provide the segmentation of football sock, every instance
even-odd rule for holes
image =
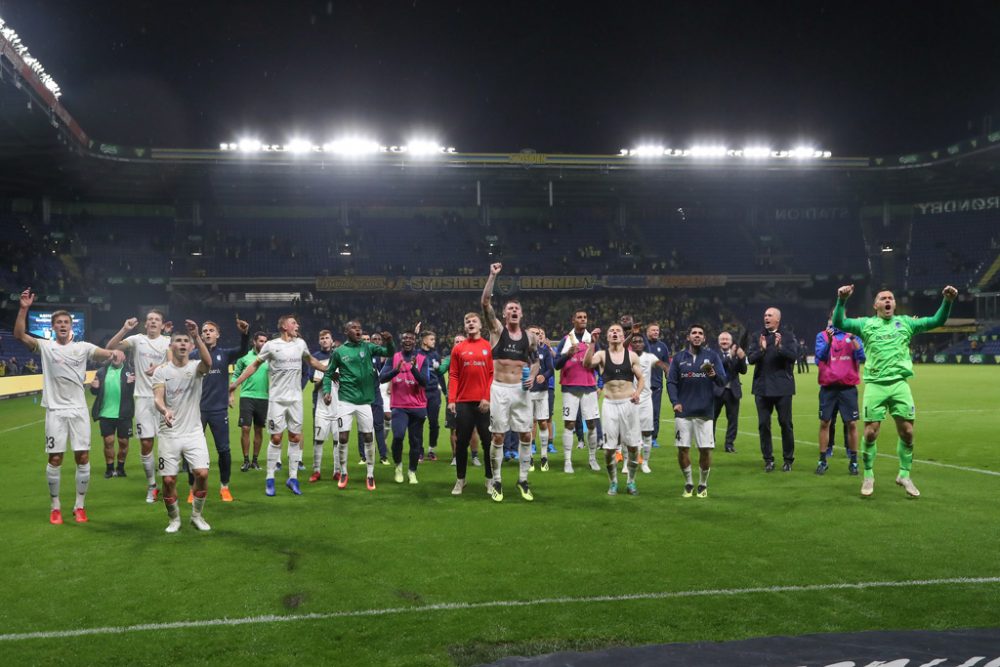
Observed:
[[[375,444],[374,440],[371,442],[364,443],[364,448],[366,461],[367,473],[367,477],[374,477],[375,451]]]
[[[490,456],[492,463],[492,479],[496,482],[501,482],[502,478],[501,469],[503,461],[503,444],[495,444],[491,443],[490,448]]]
[[[874,475],[873,469],[877,452],[877,441],[869,442],[865,439],[862,444],[862,458],[865,477],[873,477]]]
[[[199,491],[195,491],[194,495],[192,517],[196,517],[201,516],[203,508],[205,504],[207,496],[207,491],[203,490]]]
[[[610,482],[615,483],[617,482],[617,464],[614,455],[614,450],[606,450],[606,468]]]
[[[154,469],[154,458],[152,452],[148,454],[141,454],[140,458],[147,479],[147,483],[150,487],[156,485]]]
[[[47,463],[46,470],[46,477],[49,489],[51,504],[51,509],[60,509],[60,501],[59,497],[60,489],[61,472],[59,467],[53,466]]]
[[[573,431],[569,429],[564,429],[563,434],[563,447],[565,460],[567,461],[571,460],[572,451],[575,438],[575,435]]]
[[[519,442],[519,481],[527,481],[529,471],[531,464],[531,442],[527,443]]]
[[[178,519],[180,515],[179,512],[178,500],[176,497],[170,498],[164,496],[164,501],[168,516],[171,520]]]
[[[76,478],[76,499],[74,509],[83,508],[85,498],[89,485],[91,468],[89,462],[77,465]]]
[[[709,476],[710,472],[710,468],[706,469],[700,469],[699,482],[699,486],[707,486]]]
[[[316,441],[313,446],[313,472],[320,472],[323,455],[323,443]],[[336,450],[336,443],[334,447]],[[335,456],[335,462],[336,460],[336,454]]]
[[[650,459],[652,446],[652,434],[648,435],[643,435],[642,438],[643,445],[642,446],[642,452],[643,460],[647,465]]]
[[[899,472],[898,476],[902,478],[906,478],[910,476],[913,457],[913,444],[908,445],[901,439],[897,439],[897,452],[899,459]]]
[[[266,479],[274,479],[275,475],[276,465],[280,459],[281,449],[281,445],[268,442],[266,456]]]
[[[635,478],[635,474],[638,466],[638,454],[634,448],[626,451],[628,452],[627,470],[627,478],[628,482],[633,482]]]
[[[549,441],[549,430],[538,429],[538,441],[537,450],[539,454],[545,453],[546,448]]]
[[[693,485],[692,474],[692,468],[690,465],[685,468],[682,468],[682,472],[684,476],[686,485]]]
[[[598,447],[598,441],[596,428],[588,430],[587,437],[591,459],[595,459]]]
[[[290,439],[288,446],[288,462],[289,460],[288,473],[290,479],[297,479],[298,468],[301,461],[303,452],[301,442],[292,442]]]

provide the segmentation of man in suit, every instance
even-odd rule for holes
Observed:
[[[725,441],[725,453],[735,453],[734,443],[737,434],[740,403],[742,397],[741,374],[746,374],[748,369],[745,351],[734,342],[732,335],[728,332],[721,332],[718,337],[719,354],[722,359],[727,382],[723,386],[714,385],[715,405],[714,419],[716,427],[723,407],[726,409],[727,426]]]
[[[798,343],[793,333],[780,328],[781,314],[779,309],[770,306],[764,313],[764,328],[752,343],[747,359],[750,364],[755,366],[752,383],[752,392],[754,396],[758,415],[758,427],[761,451],[765,464],[764,470],[769,473],[775,470],[771,431],[771,415],[777,408],[778,420],[781,431],[783,458],[782,471],[790,473],[794,459],[794,438],[792,416],[792,398],[795,393],[794,368],[798,357]]]

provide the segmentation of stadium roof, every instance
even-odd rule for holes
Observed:
[[[352,205],[404,205],[473,206],[480,202],[506,206],[649,202],[705,202],[723,200],[733,203],[771,202],[778,193],[783,200],[808,202],[812,205],[844,200],[866,203],[924,200],[940,196],[995,194],[1000,186],[1000,131],[941,148],[907,155],[791,160],[692,159],[688,157],[643,158],[619,155],[574,155],[521,152],[482,154],[446,153],[424,161],[393,152],[352,159],[319,153],[296,155],[280,151],[245,153],[239,151],[121,146],[92,140],[12,52],[3,49],[0,70],[0,196],[139,203],[169,203],[181,200],[205,201],[219,205],[289,203],[324,206],[336,202]]]

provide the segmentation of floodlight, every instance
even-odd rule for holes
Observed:
[[[381,146],[378,142],[367,139],[355,137],[345,137],[327,143],[323,145],[323,151],[345,156],[358,156],[372,154],[380,152]]]
[[[727,150],[725,146],[713,145],[694,145],[690,150],[690,155],[694,157],[722,157],[726,155]]]
[[[742,150],[743,157],[753,159],[767,158],[771,156],[771,149],[767,147],[753,146],[751,147],[744,147]]]
[[[239,139],[238,148],[241,152],[257,152],[262,149],[262,145],[260,141],[252,138]]]
[[[659,157],[663,156],[665,152],[665,148],[661,145],[645,144],[638,146],[630,152],[630,155],[638,157]]]
[[[306,153],[311,151],[313,146],[310,140],[299,138],[294,138],[284,145],[284,150],[291,153],[300,154]]]
[[[446,150],[442,146],[435,141],[423,139],[415,139],[408,141],[404,146],[400,146],[401,152],[405,152],[415,156],[427,156],[436,155],[444,152]]]

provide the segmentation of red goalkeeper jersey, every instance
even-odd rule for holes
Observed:
[[[492,350],[488,340],[480,338],[476,340],[465,340],[454,347],[451,353],[449,372],[448,403],[490,401],[490,388],[494,375]]]

